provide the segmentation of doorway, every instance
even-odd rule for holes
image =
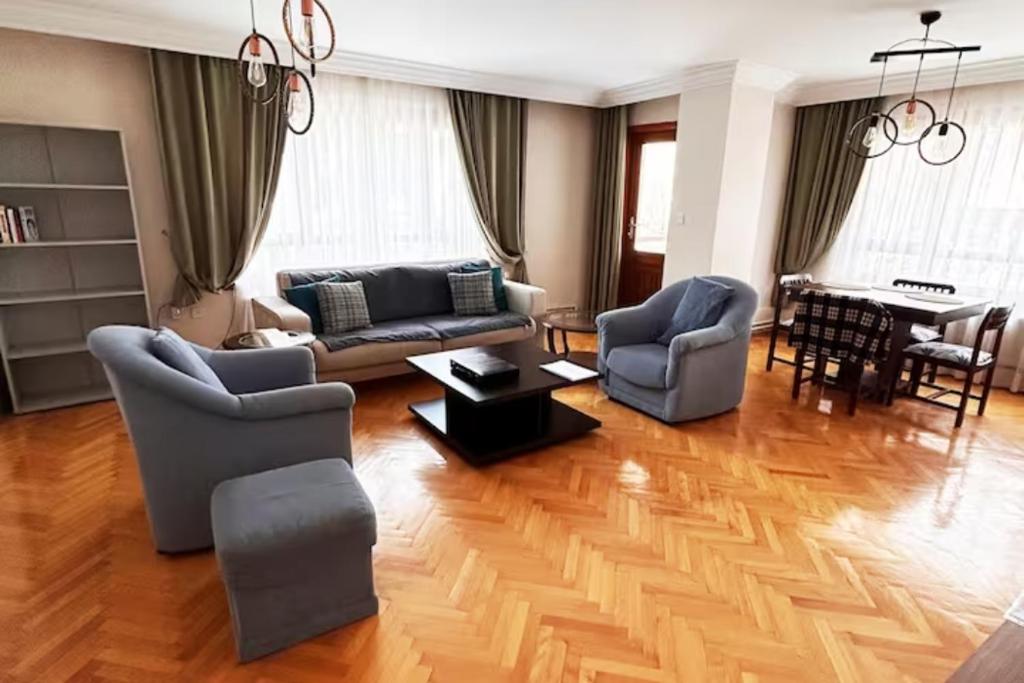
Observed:
[[[618,306],[631,306],[642,302],[661,288],[668,229],[670,219],[675,162],[677,126],[675,122],[631,126],[628,131],[625,167],[625,192],[623,208],[622,247],[618,301]]]

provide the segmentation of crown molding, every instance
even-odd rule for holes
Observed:
[[[775,92],[779,101],[801,105],[868,97],[877,93],[877,77],[806,83],[798,81],[795,73],[739,59],[689,67],[660,77],[605,90],[578,84],[489,73],[339,50],[330,60],[318,66],[322,71],[439,87],[462,89],[560,103],[596,107],[624,105],[705,88],[736,83]],[[115,12],[73,6],[52,0],[0,0],[0,26],[16,29],[144,47],[234,58],[242,35],[176,28]],[[962,65],[958,81],[959,86],[1024,80],[1024,56]],[[950,66],[922,71],[919,91],[949,88],[954,68]],[[883,94],[907,93],[913,89],[913,71],[888,75]],[[286,41],[274,41],[283,54],[287,52]]]
[[[230,58],[234,59],[247,27],[241,26],[238,35],[198,30],[190,31],[141,20],[127,15],[90,8],[75,7],[48,0],[16,1],[0,0],[0,27],[151,48]],[[504,75],[338,50],[332,58],[318,65],[319,71],[439,87],[460,89],[576,105],[595,106],[603,91],[599,88],[569,83]],[[288,54],[288,43],[282,39],[273,41],[281,54]]]
[[[672,74],[604,91],[597,103],[601,107],[624,105],[683,93],[689,91],[735,83],[776,92],[790,86],[797,77],[795,73],[743,60],[734,60],[691,67]]]
[[[875,96],[878,92],[878,77],[819,83],[797,83],[783,91],[781,98],[792,104],[800,106]],[[968,86],[1024,80],[1024,56],[1019,57],[963,64],[957,80],[957,88]],[[952,82],[955,66],[922,70],[918,91],[947,90]],[[915,72],[911,71],[887,75],[882,94],[889,95],[909,93],[913,90]]]

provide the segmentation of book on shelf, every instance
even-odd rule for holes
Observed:
[[[29,242],[38,242],[40,238],[34,208],[30,206],[15,207],[0,205],[0,243],[7,244],[17,244]]]

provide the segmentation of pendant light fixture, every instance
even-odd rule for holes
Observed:
[[[316,64],[329,59],[336,50],[336,33],[333,20],[322,0],[298,0],[300,15],[297,35],[293,28],[293,0],[282,0],[282,24],[292,50],[292,62],[290,67],[282,69],[276,48],[270,39],[256,29],[254,0],[250,0],[251,31],[240,46],[237,57],[239,81],[244,93],[255,102],[264,105],[279,99],[287,118],[289,128],[294,134],[302,135],[308,132],[312,126],[314,110],[314,98],[311,79],[316,73]],[[317,15],[318,11],[326,24],[329,41],[323,45],[317,43]],[[300,69],[296,61],[296,53],[309,64],[309,77]],[[267,48],[273,58],[273,69],[266,61]]]
[[[268,70],[264,54],[264,46],[268,47],[273,59],[273,65],[279,68],[280,62],[276,48],[268,37],[256,30],[254,0],[250,0],[251,32],[243,41],[239,48],[237,57],[239,81],[243,92],[252,100],[262,105],[267,104],[276,99],[280,90],[282,76],[278,68],[268,69],[272,77],[268,76]]]
[[[285,99],[285,112],[289,130],[296,135],[304,135],[310,131],[313,121],[315,104],[311,80],[301,71],[296,67],[294,50],[292,56],[292,65],[287,72]]]
[[[980,46],[960,46],[930,37],[931,26],[942,17],[939,11],[921,12],[920,21],[925,27],[924,38],[910,39],[898,42],[885,51],[874,53],[870,61],[882,63],[882,73],[877,96],[882,97],[887,66],[890,59],[911,56],[919,58],[913,88],[909,97],[898,102],[886,112],[876,111],[854,123],[847,134],[846,145],[851,153],[869,159],[881,156],[897,145],[904,146],[917,145],[920,158],[931,165],[945,165],[957,158],[966,146],[966,134],[962,126],[949,118],[963,53],[980,51]],[[918,96],[921,75],[926,55],[957,54],[957,62],[943,120],[937,122],[935,109],[928,101]],[[920,43],[920,47],[905,48],[910,43]],[[886,142],[878,142],[883,135]]]

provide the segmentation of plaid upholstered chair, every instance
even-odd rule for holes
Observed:
[[[814,360],[813,380],[817,383],[824,383],[827,363],[831,361],[839,363],[840,368],[836,383],[849,391],[848,414],[855,414],[864,369],[867,364],[883,359],[887,354],[892,321],[891,315],[876,301],[805,289],[798,304],[789,338],[789,345],[796,349],[795,369],[792,396],[795,401],[799,396],[804,365],[810,355]]]

